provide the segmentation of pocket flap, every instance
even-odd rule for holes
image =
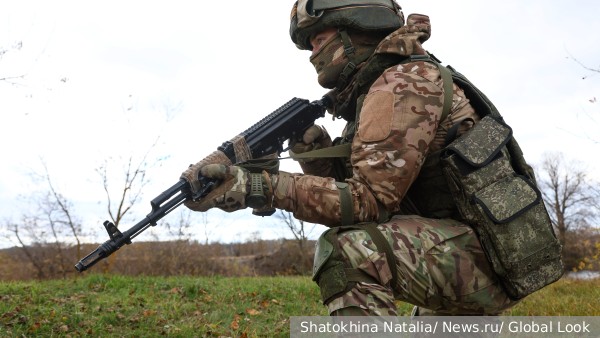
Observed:
[[[509,222],[540,202],[541,194],[537,188],[524,176],[511,176],[498,181],[473,195],[473,199],[495,223],[505,223]]]
[[[447,151],[456,153],[465,161],[469,164],[475,167],[483,167],[488,163],[499,153],[501,149],[510,139],[512,135],[512,129],[507,125],[496,120],[490,116],[487,116],[482,119],[472,128],[466,133],[454,141],[447,147]]]

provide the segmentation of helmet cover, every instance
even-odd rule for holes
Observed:
[[[328,27],[345,28],[362,32],[391,32],[403,26],[404,18],[400,6],[393,0],[299,0],[293,5],[290,21],[290,37],[299,49],[311,50],[310,37]]]

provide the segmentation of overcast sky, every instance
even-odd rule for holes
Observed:
[[[99,229],[107,216],[101,182],[95,169],[108,160],[113,170],[121,170],[124,159],[132,155],[140,159],[160,134],[158,144],[152,149],[151,158],[170,156],[150,173],[152,182],[144,191],[145,201],[137,206],[128,221],[132,224],[150,211],[147,201],[177,181],[181,171],[292,98],[319,99],[326,91],[317,85],[315,72],[308,60],[310,52],[297,50],[288,36],[289,14],[293,1],[272,0],[259,2],[235,0],[229,1],[3,1],[0,5],[0,79],[0,97],[1,131],[0,136],[0,222],[16,221],[30,209],[18,196],[26,196],[36,188],[27,173],[40,170],[43,160],[58,191],[74,203],[74,211],[82,218],[85,230]],[[583,162],[594,176],[600,179],[598,153],[600,106],[600,76],[587,71],[569,56],[592,68],[600,68],[600,2],[595,0],[563,1],[412,1],[401,2],[405,14],[418,13],[430,15],[433,33],[425,48],[463,73],[490,97],[510,124],[530,163],[537,164],[545,151],[560,151],[570,160]],[[259,229],[263,238],[278,238],[288,233],[276,219],[252,217],[246,211],[230,215],[211,210],[208,219],[212,226],[210,241],[244,239]],[[325,125],[335,136],[344,124],[327,118],[317,122]],[[288,160],[282,167],[292,172],[300,169]],[[196,238],[204,241],[204,229],[198,229]],[[312,235],[316,236],[325,228],[317,227]],[[12,244],[0,240],[0,246]]]

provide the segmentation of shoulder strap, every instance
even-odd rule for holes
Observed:
[[[445,67],[439,63],[435,63],[439,69],[443,83],[444,99],[442,114],[440,118],[440,122],[446,119],[450,112],[452,106],[453,100],[453,86],[452,77],[450,71]]]
[[[439,69],[442,80],[442,86],[444,94],[444,98],[443,105],[442,114],[440,118],[440,122],[444,120],[449,114],[452,106],[453,98],[453,80],[451,71],[446,67],[441,64],[439,59],[437,59],[434,55],[430,54],[424,55],[412,55],[406,60],[404,62],[424,61],[433,63]]]

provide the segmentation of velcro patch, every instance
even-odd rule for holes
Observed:
[[[392,125],[392,121],[394,106],[394,94],[387,91],[375,91],[367,95],[364,101],[361,113],[359,125],[358,135],[363,142],[374,142],[384,140],[390,135]]]

